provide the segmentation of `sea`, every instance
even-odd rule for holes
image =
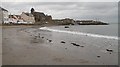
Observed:
[[[55,32],[64,33],[74,34],[79,35],[83,35],[92,37],[105,38],[110,39],[114,39],[118,40],[119,39],[118,34],[118,23],[111,23],[108,25],[68,25],[69,28],[65,28],[65,26],[59,26],[45,27],[39,28],[42,29],[47,30]]]

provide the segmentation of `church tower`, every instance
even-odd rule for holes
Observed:
[[[35,10],[33,9],[35,8],[31,8],[31,14],[33,14]]]

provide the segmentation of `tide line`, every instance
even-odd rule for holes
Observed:
[[[100,38],[113,39],[118,40],[119,38],[115,36],[109,36],[96,34],[86,33],[73,31],[67,31],[63,30],[51,29],[47,27],[40,27],[42,28],[38,28],[42,30],[47,30],[55,32],[64,33],[74,34],[78,35],[82,35],[87,36]]]

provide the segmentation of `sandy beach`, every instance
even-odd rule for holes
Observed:
[[[2,26],[0,26],[0,67],[2,64]]]
[[[106,39],[87,37],[89,36],[80,36],[69,34],[60,33],[56,33],[49,31],[44,30],[40,30],[39,27],[25,26],[9,26],[11,27],[4,26],[2,30],[2,53],[2,64],[5,65],[117,65],[118,63],[118,53],[117,49],[116,49],[118,45],[115,45],[118,43],[117,40]],[[110,51],[106,50],[108,47],[113,49],[113,51]],[[1,53],[0,55],[1,57]]]

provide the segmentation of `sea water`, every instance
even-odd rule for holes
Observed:
[[[65,28],[65,26],[58,26],[48,27],[50,28],[46,27],[40,28],[41,29],[52,31],[54,32],[65,33],[73,34],[82,35],[94,37],[104,38],[111,39],[118,39],[118,24],[114,24],[112,23],[109,25],[69,25],[69,28]]]

